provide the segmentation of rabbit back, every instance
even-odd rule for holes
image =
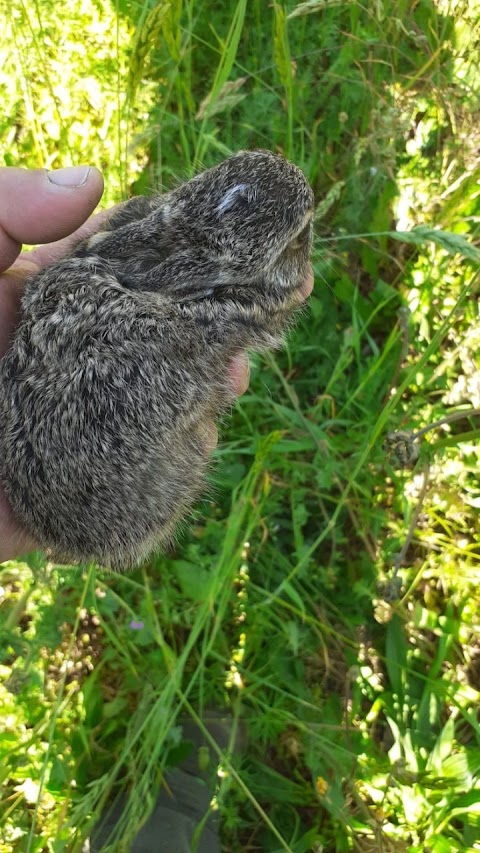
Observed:
[[[210,366],[201,338],[184,317],[179,340],[178,317],[166,315],[142,294],[125,292],[102,267],[93,272],[90,264],[71,258],[39,275],[28,285],[24,300],[24,314],[13,344],[0,365],[0,477],[15,515],[45,548],[54,543],[56,554],[60,559],[93,560],[112,567],[132,565],[165,540],[202,488],[207,462],[202,426],[224,384],[217,367]]]

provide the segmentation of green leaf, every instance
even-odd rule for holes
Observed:
[[[239,0],[232,18],[230,28],[225,41],[221,44],[220,57],[212,86],[207,96],[204,100],[211,107],[217,100],[223,88],[228,81],[236,58],[245,17],[247,0]],[[202,120],[202,127],[199,133],[199,145],[197,146],[196,157],[196,161],[203,161],[206,148],[206,138],[203,131],[208,116],[205,114]]]
[[[296,606],[301,613],[305,613],[305,605],[302,599],[290,582],[286,581],[282,585],[282,590],[291,600]]]
[[[298,622],[289,619],[285,626],[285,631],[287,636],[288,642],[295,656],[298,654],[299,648],[299,640],[300,634]]]
[[[390,231],[386,232],[391,238],[399,241],[421,246],[428,241],[434,242],[446,251],[451,255],[461,254],[466,260],[480,266],[480,250],[478,249],[463,236],[455,233],[431,228],[427,226],[418,226],[410,231]]]
[[[273,802],[288,803],[289,805],[296,804],[298,805],[307,804],[311,796],[310,791],[305,783],[301,785],[291,781],[291,780],[265,765],[258,764],[255,768],[255,776],[252,782],[252,787],[257,797]]]
[[[464,752],[459,752],[449,756],[442,762],[442,775],[453,783],[465,787],[470,787],[472,783],[472,779],[467,754]]]
[[[67,761],[65,761],[61,755],[55,755],[53,760],[46,789],[52,794],[56,794],[60,796],[65,794],[69,780],[69,774]]]
[[[428,842],[429,850],[433,853],[451,853],[452,847],[451,840],[442,835],[436,835],[428,838]]]
[[[442,730],[429,757],[426,770],[434,770],[437,775],[442,775],[442,763],[446,758],[452,754],[454,743],[454,732],[455,724],[453,718],[450,717]]]
[[[82,690],[84,698],[85,720],[85,726],[90,729],[101,723],[103,716],[103,694],[98,680],[94,675],[87,679]]]
[[[306,832],[303,836],[296,841],[293,841],[291,847],[292,853],[309,853],[313,850],[320,850],[321,837],[316,827],[313,827]]]
[[[203,602],[208,595],[208,591],[210,587],[211,575],[208,571],[187,561],[180,560],[175,562],[174,567],[182,592],[186,597],[196,602]]]
[[[450,815],[449,813],[450,820],[456,817],[460,817],[463,821],[472,826],[480,826],[480,790],[478,789],[463,795],[452,801]]]
[[[403,696],[407,649],[403,623],[397,614],[396,614],[388,624],[386,635],[386,664],[388,675],[393,689],[399,698]]]

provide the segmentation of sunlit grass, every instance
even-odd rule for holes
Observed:
[[[54,0],[14,2],[6,15],[0,74],[7,95],[0,124],[5,164],[49,168],[88,161],[100,166],[106,175],[105,205],[137,192],[165,186],[243,146],[280,149],[304,168],[316,191],[315,295],[284,352],[256,360],[250,389],[224,424],[210,491],[180,535],[175,553],[155,558],[142,571],[120,577],[46,565],[40,554],[1,567],[2,659],[0,765],[3,790],[0,853],[34,849],[77,850],[122,782],[132,794],[109,848],[133,839],[182,743],[182,719],[189,715],[201,726],[205,709],[220,707],[248,729],[249,744],[240,758],[211,744],[219,772],[212,805],[221,809],[225,850],[338,850],[461,851],[478,849],[478,751],[479,473],[478,298],[478,131],[474,108],[479,69],[473,59],[478,22],[476,3],[360,4],[232,2],[216,9],[195,0],[132,4],[84,1],[63,5],[61,18]],[[412,468],[399,468],[384,441],[395,430],[412,434],[443,421],[418,440],[420,455]],[[419,224],[430,230],[399,235]]]

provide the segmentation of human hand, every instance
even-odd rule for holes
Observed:
[[[7,349],[20,314],[20,303],[23,287],[28,276],[65,255],[75,243],[100,229],[111,211],[104,211],[88,219],[103,193],[103,179],[97,169],[86,166],[50,171],[13,168],[0,168],[0,274],[0,327],[0,358]],[[35,548],[35,543],[19,525],[14,518],[3,490],[0,487],[0,562],[10,559]],[[240,395],[247,389],[249,379],[247,353],[240,353],[232,361],[229,368],[233,394]],[[208,450],[212,450],[218,440],[214,423],[205,425],[205,442]],[[21,253],[22,243],[43,244],[32,251]]]

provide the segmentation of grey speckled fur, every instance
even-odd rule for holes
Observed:
[[[202,490],[208,459],[202,432],[206,419],[216,418],[233,397],[228,385],[228,363],[241,348],[260,350],[279,345],[298,301],[298,290],[308,274],[312,235],[313,194],[302,172],[286,160],[267,151],[240,152],[163,196],[131,199],[107,221],[106,230],[79,244],[69,256],[43,270],[28,282],[23,300],[23,314],[11,347],[0,363],[0,477],[16,517],[44,548],[60,560],[93,560],[116,569],[129,568],[169,539],[176,525]]]

